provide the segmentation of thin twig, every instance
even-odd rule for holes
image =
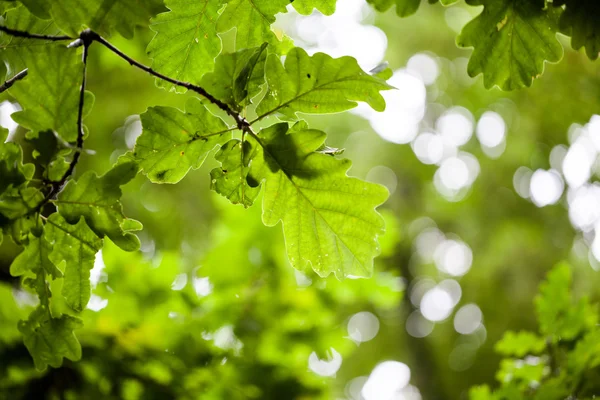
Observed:
[[[1,85],[0,86],[0,93],[2,93],[12,87],[15,82],[22,79],[26,77],[28,73],[28,69],[24,69],[24,70],[18,73],[11,78],[7,80]]]
[[[55,35],[35,34],[24,31],[9,28],[5,26],[0,26],[0,31],[4,32],[12,36],[21,37],[31,39],[38,39],[52,41],[57,41],[74,40],[70,37],[65,35]]]
[[[127,61],[131,65],[136,67],[160,79],[195,92],[206,98],[209,101],[214,104],[233,118],[240,130],[245,130],[244,127],[249,127],[250,125],[246,119],[239,113],[234,110],[228,105],[215,97],[209,93],[203,88],[188,82],[181,81],[164,75],[141,63],[131,58],[102,37],[94,32],[92,32],[93,40],[101,44],[120,57]]]
[[[85,96],[87,69],[87,60],[89,47],[93,41],[82,32],[81,37],[83,48],[82,63],[83,61],[82,81],[79,94],[78,112],[77,121],[77,137],[73,157],[67,169],[59,181],[54,181],[50,182],[50,190],[41,203],[36,207],[38,212],[46,204],[55,197],[65,184],[67,180],[73,173],[78,163],[82,150],[83,152],[84,137],[83,116],[85,101]]]

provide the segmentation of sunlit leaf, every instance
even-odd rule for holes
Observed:
[[[135,26],[147,26],[151,16],[163,9],[163,0],[146,0],[142,1],[134,0],[52,0],[51,5],[51,14],[58,26],[69,35],[76,36],[87,27],[92,29],[102,34],[110,34],[115,31],[127,38],[132,38]]]
[[[325,276],[333,272],[339,277],[354,276],[371,276],[373,259],[379,252],[377,237],[384,229],[383,219],[374,209],[387,199],[387,190],[380,186],[346,176],[351,161],[315,152],[323,144],[326,135],[320,131],[308,129],[304,124],[300,124],[289,132],[287,124],[278,124],[261,131],[256,145],[260,147],[257,155],[252,161],[251,176],[257,183],[264,180],[263,223],[272,227],[282,220],[288,255],[293,265],[301,271],[311,267],[320,275]]]
[[[266,77],[268,85],[268,90],[264,98],[257,108],[257,114],[261,117],[277,112],[295,119],[296,112],[311,113],[333,113],[347,110],[356,106],[358,101],[366,102],[377,111],[383,111],[385,107],[385,102],[379,91],[392,88],[384,81],[368,74],[361,69],[353,57],[343,57],[335,59],[324,53],[317,53],[311,57],[302,48],[293,48],[286,57],[284,66],[276,55],[271,55],[267,58],[266,67]]]
[[[77,49],[68,49],[63,45],[53,44],[35,47],[35,57],[30,57],[26,63],[29,70],[28,76],[21,82],[10,89],[10,93],[18,100],[23,109],[13,114],[12,118],[21,125],[34,131],[41,131],[50,130],[54,131],[64,140],[68,142],[75,142],[78,133],[77,121],[80,87],[83,67]],[[91,109],[94,97],[90,92],[86,92],[86,113]]]
[[[524,331],[520,332],[507,331],[500,341],[496,343],[495,347],[496,351],[504,355],[522,357],[528,354],[540,354],[546,347],[546,343],[544,339],[533,333]]]
[[[259,46],[264,42],[274,43],[278,41],[271,29],[271,25],[275,20],[275,14],[286,11],[286,6],[290,3],[289,0],[226,0],[227,5],[224,10],[217,23],[217,31],[224,32],[236,27],[236,49],[250,48]]]
[[[543,0],[522,1],[518,0],[467,0],[469,5],[484,5],[482,13],[465,26],[456,42],[463,47],[473,47],[474,49],[468,64],[468,74],[473,77],[483,72],[485,88],[489,88],[496,85],[505,90],[512,90],[531,85],[532,81],[543,73],[544,61],[557,62],[562,56],[563,50],[556,37],[557,26],[554,14],[543,10],[545,4]]]
[[[247,179],[250,167],[249,165],[252,158],[254,149],[251,148],[250,143],[246,141],[243,143],[239,140],[233,139],[223,145],[214,158],[222,163],[221,167],[211,170],[211,188],[223,196],[227,198],[234,204],[241,204],[245,207],[251,206],[258,195],[260,188],[249,186]]]
[[[56,368],[61,366],[64,357],[77,362],[81,357],[81,347],[72,330],[82,327],[82,323],[80,319],[67,315],[63,315],[57,318],[51,317],[46,306],[40,306],[34,311],[26,321],[20,321],[19,328],[24,337],[24,341],[25,345],[34,359],[35,365],[38,370],[44,370],[48,365]]]
[[[257,48],[240,50],[234,53],[223,53],[217,58],[214,72],[205,75],[202,80],[202,87],[206,88],[208,92],[234,109],[239,110],[251,102],[249,101],[261,91],[261,85],[265,84],[264,73],[264,66],[267,54],[266,45]]]
[[[148,46],[147,51],[153,62],[152,67],[159,72],[179,80],[198,84],[204,74],[212,70],[214,66],[214,60],[221,50],[221,40],[217,34],[215,24],[218,17],[218,12],[222,7],[222,0],[203,0],[191,2],[187,0],[167,0],[165,4],[171,11],[160,14],[152,20],[151,28],[157,33]],[[156,81],[168,88],[172,85],[163,81]]]
[[[39,270],[44,270],[47,274],[52,276],[55,278],[59,278],[63,275],[59,269],[55,266],[49,258],[49,256],[52,250],[52,245],[43,236],[39,237],[30,234],[29,240],[25,247],[24,251],[16,257],[11,265],[10,270],[11,275],[15,276],[19,276],[31,273],[37,274]]]
[[[330,15],[334,13],[336,8],[336,0],[294,0],[292,3],[293,7],[301,14],[310,15],[315,8],[325,15]]]
[[[15,143],[10,142],[6,142],[8,131],[4,128],[0,128],[0,195],[10,187],[17,187],[32,178],[35,168],[33,164],[27,164],[23,165],[23,158],[21,146]]]
[[[580,299],[577,303],[573,304],[571,297],[570,287],[572,278],[570,268],[568,264],[563,263],[556,266],[553,270],[548,273],[547,280],[540,285],[540,292],[535,300],[535,304],[541,333],[545,335],[549,335],[553,341],[572,339],[588,327],[594,326],[598,320],[597,309],[591,306],[587,298]]]
[[[62,292],[68,305],[76,311],[81,312],[88,303],[91,294],[90,277],[90,270],[94,267],[95,255],[102,247],[102,240],[90,229],[82,218],[74,225],[68,224],[60,214],[54,213],[48,218],[45,230],[45,237],[54,245],[50,258],[54,264],[64,271],[64,281]]]
[[[82,175],[77,181],[71,180],[59,195],[56,203],[61,214],[69,224],[77,224],[83,216],[86,222],[92,230],[100,237],[108,236],[113,242],[126,251],[134,251],[139,249],[140,243],[138,237],[129,231],[141,229],[137,221],[132,224],[123,214],[120,199],[122,193],[120,187],[130,181],[137,174],[137,164],[128,162],[116,166],[100,178],[93,171],[89,171]]]
[[[200,167],[209,153],[217,144],[221,144],[231,138],[230,129],[220,118],[212,114],[196,99],[192,99],[187,103],[185,112],[171,107],[158,106],[150,108],[141,115],[143,130],[135,145],[133,156],[138,163],[142,171],[153,183],[177,183],[187,174],[190,169],[196,169]]]

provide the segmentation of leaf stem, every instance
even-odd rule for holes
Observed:
[[[28,73],[28,69],[23,69],[25,70],[21,71],[15,75],[11,78],[7,80],[1,85],[0,86],[0,93],[2,93],[12,87],[14,83],[25,78],[26,77]]]

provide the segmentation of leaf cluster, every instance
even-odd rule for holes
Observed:
[[[600,389],[598,384],[600,376],[600,330],[598,326],[598,308],[596,304],[591,304],[588,298],[582,297],[574,302],[570,289],[571,281],[571,266],[562,262],[549,272],[546,281],[540,285],[539,293],[535,300],[535,307],[539,328],[538,332],[523,331],[519,332],[508,331],[496,345],[496,351],[504,357],[496,376],[501,386],[493,391],[488,385],[473,387],[470,392],[470,400],[539,399],[592,398]]]
[[[140,223],[123,215],[120,188],[141,173],[154,183],[176,184],[193,169],[198,169],[212,152],[221,165],[211,172],[211,188],[234,203],[250,207],[263,189],[262,220],[268,227],[283,222],[288,257],[295,268],[325,276],[333,272],[338,278],[371,276],[374,258],[379,252],[377,238],[384,230],[383,218],[374,210],[388,198],[385,188],[346,176],[351,163],[324,145],[326,133],[311,128],[297,115],[342,112],[364,102],[379,112],[386,106],[380,91],[392,89],[381,77],[364,72],[353,57],[334,58],[322,53],[310,55],[287,38],[279,39],[271,29],[276,13],[284,11],[289,1],[254,0],[200,1],[190,7],[186,1],[147,2],[142,6],[131,0],[108,2],[60,0],[51,3],[3,1],[4,22],[0,39],[0,56],[6,69],[6,80],[27,75],[8,90],[23,109],[11,116],[27,132],[27,139],[33,147],[32,163],[24,165],[22,148],[4,135],[0,148],[0,230],[24,248],[11,266],[11,275],[23,278],[23,284],[37,294],[39,306],[18,326],[38,369],[60,366],[63,358],[78,360],[82,350],[72,331],[82,325],[78,316],[90,302],[90,272],[96,256],[107,238],[125,251],[138,251],[141,242],[133,232],[143,229]],[[122,156],[104,176],[89,170],[74,176],[79,159],[85,156],[85,138],[98,133],[82,124],[93,105],[94,96],[86,90],[87,60],[91,45],[96,42],[137,67],[155,76],[163,90],[194,91],[200,98],[191,97],[184,110],[156,105],[140,115],[143,130],[131,152]],[[149,22],[156,34],[146,49],[153,63],[149,68],[130,58],[101,36],[117,32],[129,39],[137,26]],[[314,7],[326,13],[334,12],[335,1],[296,0],[292,5],[301,12],[310,13]],[[231,51],[223,51],[220,34],[235,28],[236,45]],[[60,294],[51,289],[61,282]]]

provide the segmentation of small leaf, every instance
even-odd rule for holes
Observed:
[[[125,38],[132,38],[135,26],[146,26],[151,16],[164,9],[162,0],[86,0],[51,0],[51,15],[58,26],[70,36],[76,36],[87,27],[102,34],[109,35],[116,30]]]
[[[123,215],[120,199],[122,194],[120,187],[134,178],[137,172],[137,165],[131,162],[127,162],[116,166],[100,178],[94,172],[89,171],[82,175],[77,181],[71,180],[59,195],[56,202],[60,213],[69,224],[77,224],[83,216],[86,222],[98,237],[108,236],[113,242],[126,251],[134,251],[139,249],[140,243],[138,238],[130,232],[132,225],[127,223],[127,219]],[[132,227],[139,228],[138,223]]]
[[[95,255],[102,247],[102,240],[88,227],[83,217],[74,225],[68,224],[60,214],[54,213],[47,220],[47,224],[45,228],[45,237],[52,243],[54,249],[50,255],[50,259],[64,271],[64,281],[62,292],[68,305],[76,311],[81,312],[86,306],[91,296],[90,271],[94,267]]]
[[[464,27],[457,40],[460,47],[474,47],[468,66],[468,74],[473,77],[483,72],[485,88],[490,88],[495,85],[504,90],[511,90],[531,85],[532,81],[542,73],[545,61],[556,62],[561,59],[563,50],[556,37],[557,26],[554,15],[543,10],[545,4],[544,0],[467,0],[468,5],[484,5],[482,13]]]
[[[140,116],[143,129],[141,136],[137,140],[133,154],[134,159],[138,162],[143,173],[154,183],[177,183],[187,174],[190,169],[196,169],[200,167],[211,150],[217,145],[223,143],[231,137],[231,129],[218,117],[212,114],[196,99],[191,99],[186,106],[186,113],[171,107],[156,106],[150,108]]]
[[[540,354],[546,347],[546,343],[544,339],[533,333],[524,331],[522,332],[517,332],[507,331],[500,341],[496,343],[495,348],[497,352],[506,356],[512,356],[523,357],[528,354]]]
[[[293,266],[301,271],[311,267],[320,275],[326,276],[333,272],[340,278],[351,276],[371,276],[373,266],[373,259],[379,252],[377,237],[384,229],[383,219],[374,209],[387,199],[387,191],[384,187],[349,177],[345,174],[350,167],[350,160],[341,160],[315,151],[322,146],[326,136],[323,132],[308,129],[305,124],[299,123],[289,132],[287,124],[277,124],[261,131],[256,145],[261,147],[252,161],[251,176],[256,182],[265,181],[263,204],[263,222],[270,227],[282,221],[288,255]]]
[[[152,67],[157,71],[178,80],[199,84],[201,79],[204,74],[213,70],[215,57],[221,52],[221,40],[217,34],[215,24],[218,17],[218,12],[222,7],[222,2],[218,0],[200,0],[192,2],[188,0],[168,0],[164,3],[171,11],[159,14],[152,22],[150,26],[156,33],[147,49],[148,54],[153,60]],[[158,79],[158,84],[168,89],[174,86]]]
[[[270,25],[275,22],[275,14],[286,12],[286,6],[291,2],[288,0],[225,0],[227,4],[217,23],[217,31],[224,32],[236,27],[236,49],[245,49],[260,46],[263,42],[275,43],[279,41],[271,30]]]
[[[322,14],[326,15],[330,15],[334,13],[336,8],[336,0],[294,0],[292,3],[293,7],[301,14],[308,15],[312,14],[313,10],[315,9],[319,10]]]
[[[562,12],[559,23],[561,32],[571,37],[571,44],[573,49],[578,50],[585,46],[586,55],[592,60],[596,60],[600,52],[600,29],[597,22],[600,21],[600,7],[597,1],[593,0],[567,0],[553,2],[553,6],[562,5],[561,3],[566,3],[566,9]]]
[[[19,144],[9,142],[5,142],[7,138],[8,130],[0,127],[0,195],[6,191],[10,187],[17,187],[25,183],[32,178],[35,171],[35,168],[33,164],[27,164],[23,165],[23,158],[22,149]]]
[[[0,214],[12,221],[25,216],[33,211],[45,199],[43,194],[38,188],[21,186],[17,188],[10,188],[0,195]]]
[[[41,306],[34,310],[26,321],[20,321],[18,327],[24,337],[24,343],[34,360],[36,368],[41,371],[46,369],[47,365],[56,368],[61,367],[64,357],[77,362],[81,357],[81,347],[77,339],[74,334],[73,330],[82,327],[82,323],[80,319],[67,315],[63,315],[57,318],[51,317],[46,306]]]
[[[348,56],[335,59],[323,53],[317,53],[311,57],[301,48],[294,48],[287,54],[284,66],[276,55],[268,55],[266,66],[266,73],[268,88],[266,95],[257,108],[257,113],[261,118],[276,112],[283,114],[291,118],[296,118],[296,112],[311,113],[332,113],[344,111],[352,108],[357,105],[356,101],[364,101],[377,111],[384,111],[386,102],[379,92],[393,88],[384,81],[363,71],[354,58]]]
[[[240,140],[234,139],[226,143],[215,155],[215,159],[222,164],[220,168],[216,168],[211,171],[211,189],[227,198],[234,204],[241,204],[245,207],[251,206],[258,195],[260,190],[259,186],[251,187],[247,182],[249,170],[249,166],[253,151],[249,142],[244,140],[243,144]]]
[[[49,255],[52,250],[52,245],[43,237],[37,237],[33,235],[29,235],[29,240],[25,247],[24,251],[16,257],[10,267],[10,273],[14,276],[21,276],[30,273],[37,274],[41,270],[55,278],[59,278],[63,275],[59,269],[53,264],[49,258]]]
[[[249,101],[261,91],[261,85],[265,84],[264,73],[264,66],[267,54],[266,49],[266,43],[262,47],[241,50],[233,53],[223,53],[217,58],[214,72],[205,75],[202,80],[201,86],[214,96],[236,110],[240,110],[245,106],[251,102]]]
[[[396,12],[398,16],[402,17],[406,17],[411,15],[415,13],[418,9],[420,5],[420,0],[367,0],[368,3],[372,4],[374,8],[378,11],[382,12],[386,11],[390,8],[395,4],[396,6]]]
[[[12,118],[21,125],[34,131],[43,131],[50,130],[55,131],[64,141],[74,142],[78,136],[77,124],[80,84],[82,77],[82,65],[79,54],[73,49],[68,49],[63,45],[54,44],[50,45],[40,46],[28,51],[35,51],[35,57],[28,58],[27,65],[29,72],[27,77],[9,90],[24,109],[12,114]],[[85,107],[85,115],[90,111],[95,97],[90,92],[86,92]]]
[[[17,37],[4,33],[0,33],[0,57],[4,63],[0,63],[0,71],[4,72],[7,80],[28,67],[28,62],[35,58],[38,50],[42,47],[57,45],[56,43],[48,42],[42,40]],[[61,33],[57,26],[51,21],[39,19],[30,13],[26,7],[19,7],[9,10],[6,14],[3,25],[10,28],[37,34],[42,34],[55,35]]]
[[[548,274],[546,281],[540,285],[540,293],[536,296],[535,303],[541,333],[550,337],[555,343],[559,340],[569,340],[574,338],[583,331],[593,326],[597,323],[598,319],[596,307],[591,306],[587,298],[582,298],[575,304],[572,303],[570,290],[571,280],[571,271],[569,265],[565,263],[561,263],[551,270]]]

